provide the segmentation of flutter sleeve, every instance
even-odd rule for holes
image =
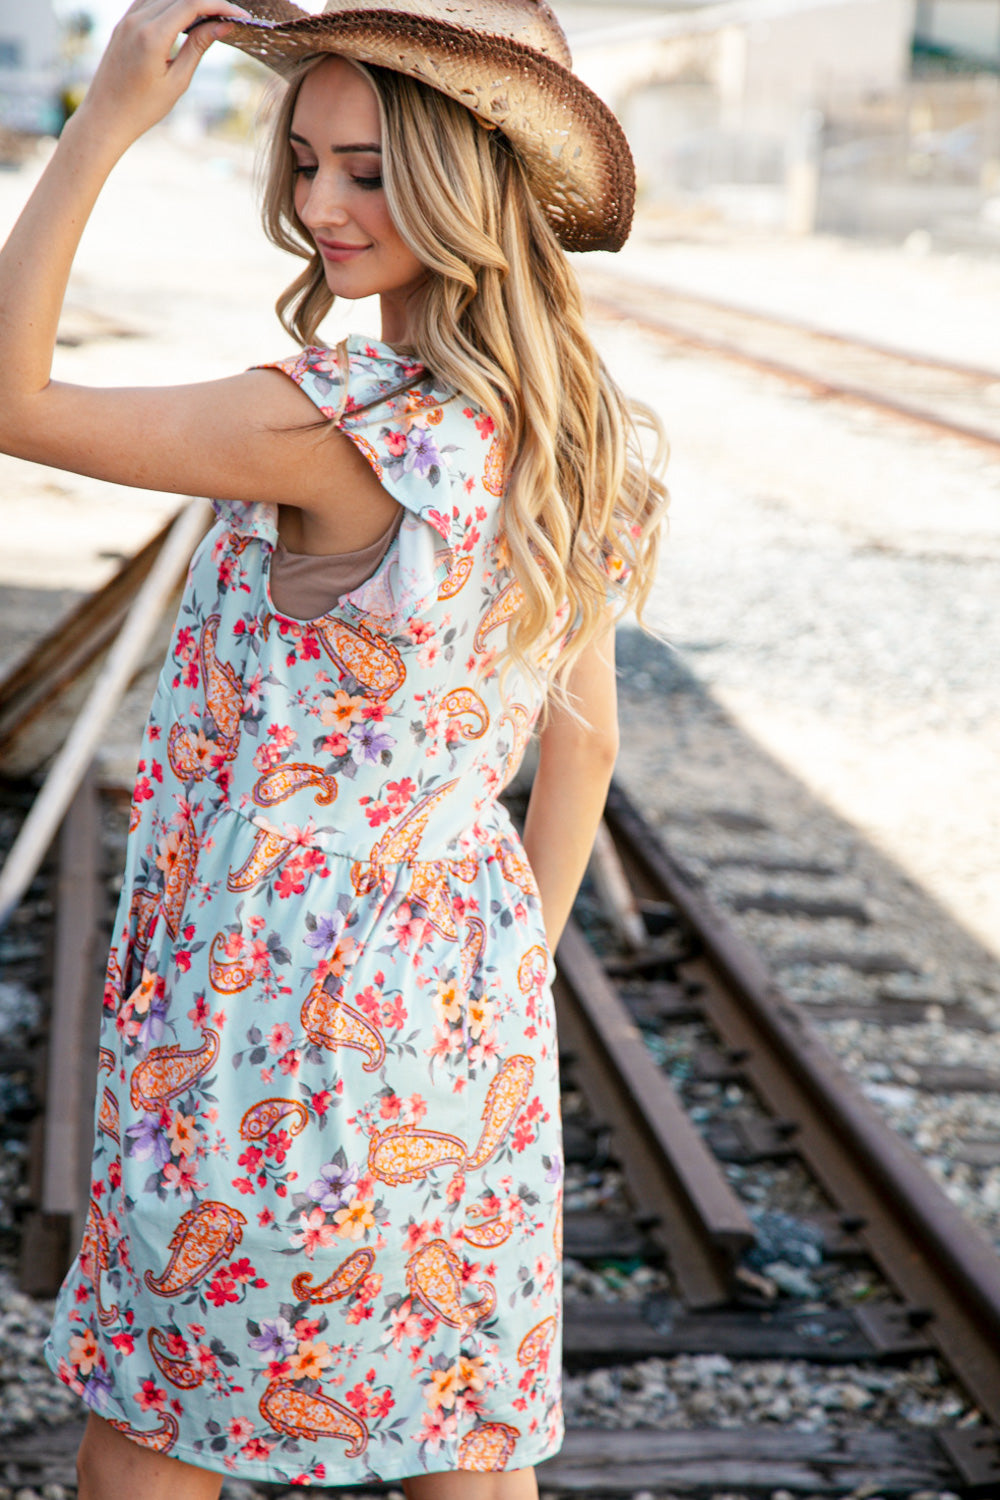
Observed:
[[[453,560],[452,507],[447,459],[453,449],[440,438],[445,406],[455,401],[455,392],[434,379],[421,364],[409,360],[380,343],[351,337],[333,349],[318,346],[305,349],[300,355],[259,367],[279,370],[295,382],[324,416],[355,445],[385,489],[406,511],[396,544],[376,576],[345,597],[347,601],[381,616],[407,618],[417,613],[448,575]]]

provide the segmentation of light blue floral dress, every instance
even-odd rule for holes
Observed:
[[[522,1468],[559,1448],[561,1148],[551,974],[536,884],[499,795],[517,768],[541,705],[541,690],[512,670],[501,695],[496,660],[519,600],[500,524],[505,464],[489,415],[384,345],[353,338],[278,365],[355,444],[407,514],[378,572],[321,618],[300,621],[275,612],[267,587],[277,525],[274,506],[226,503],[195,556],[141,748],[125,876],[106,984],[91,1203],[82,1248],[63,1285],[46,1354],[54,1370],[94,1410],[139,1443],[204,1468],[261,1480],[340,1485],[438,1470]]]

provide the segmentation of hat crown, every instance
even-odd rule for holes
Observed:
[[[333,16],[381,14],[392,19],[404,15],[456,26],[480,33],[485,37],[501,36],[537,51],[568,67],[572,67],[572,58],[566,37],[551,7],[543,0],[397,0],[390,5],[384,0],[327,0],[323,14]]]

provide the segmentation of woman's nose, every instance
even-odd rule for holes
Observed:
[[[308,191],[300,212],[300,216],[307,227],[321,227],[325,225],[342,225],[347,222],[349,215],[339,202],[339,196],[330,180],[317,177],[308,186]]]

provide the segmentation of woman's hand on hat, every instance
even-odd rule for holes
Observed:
[[[213,41],[227,34],[230,20],[247,18],[248,12],[226,0],[135,0],[116,27],[78,114],[122,150],[166,115],[188,87],[198,65]],[[191,31],[178,48],[177,43],[184,31]]]

